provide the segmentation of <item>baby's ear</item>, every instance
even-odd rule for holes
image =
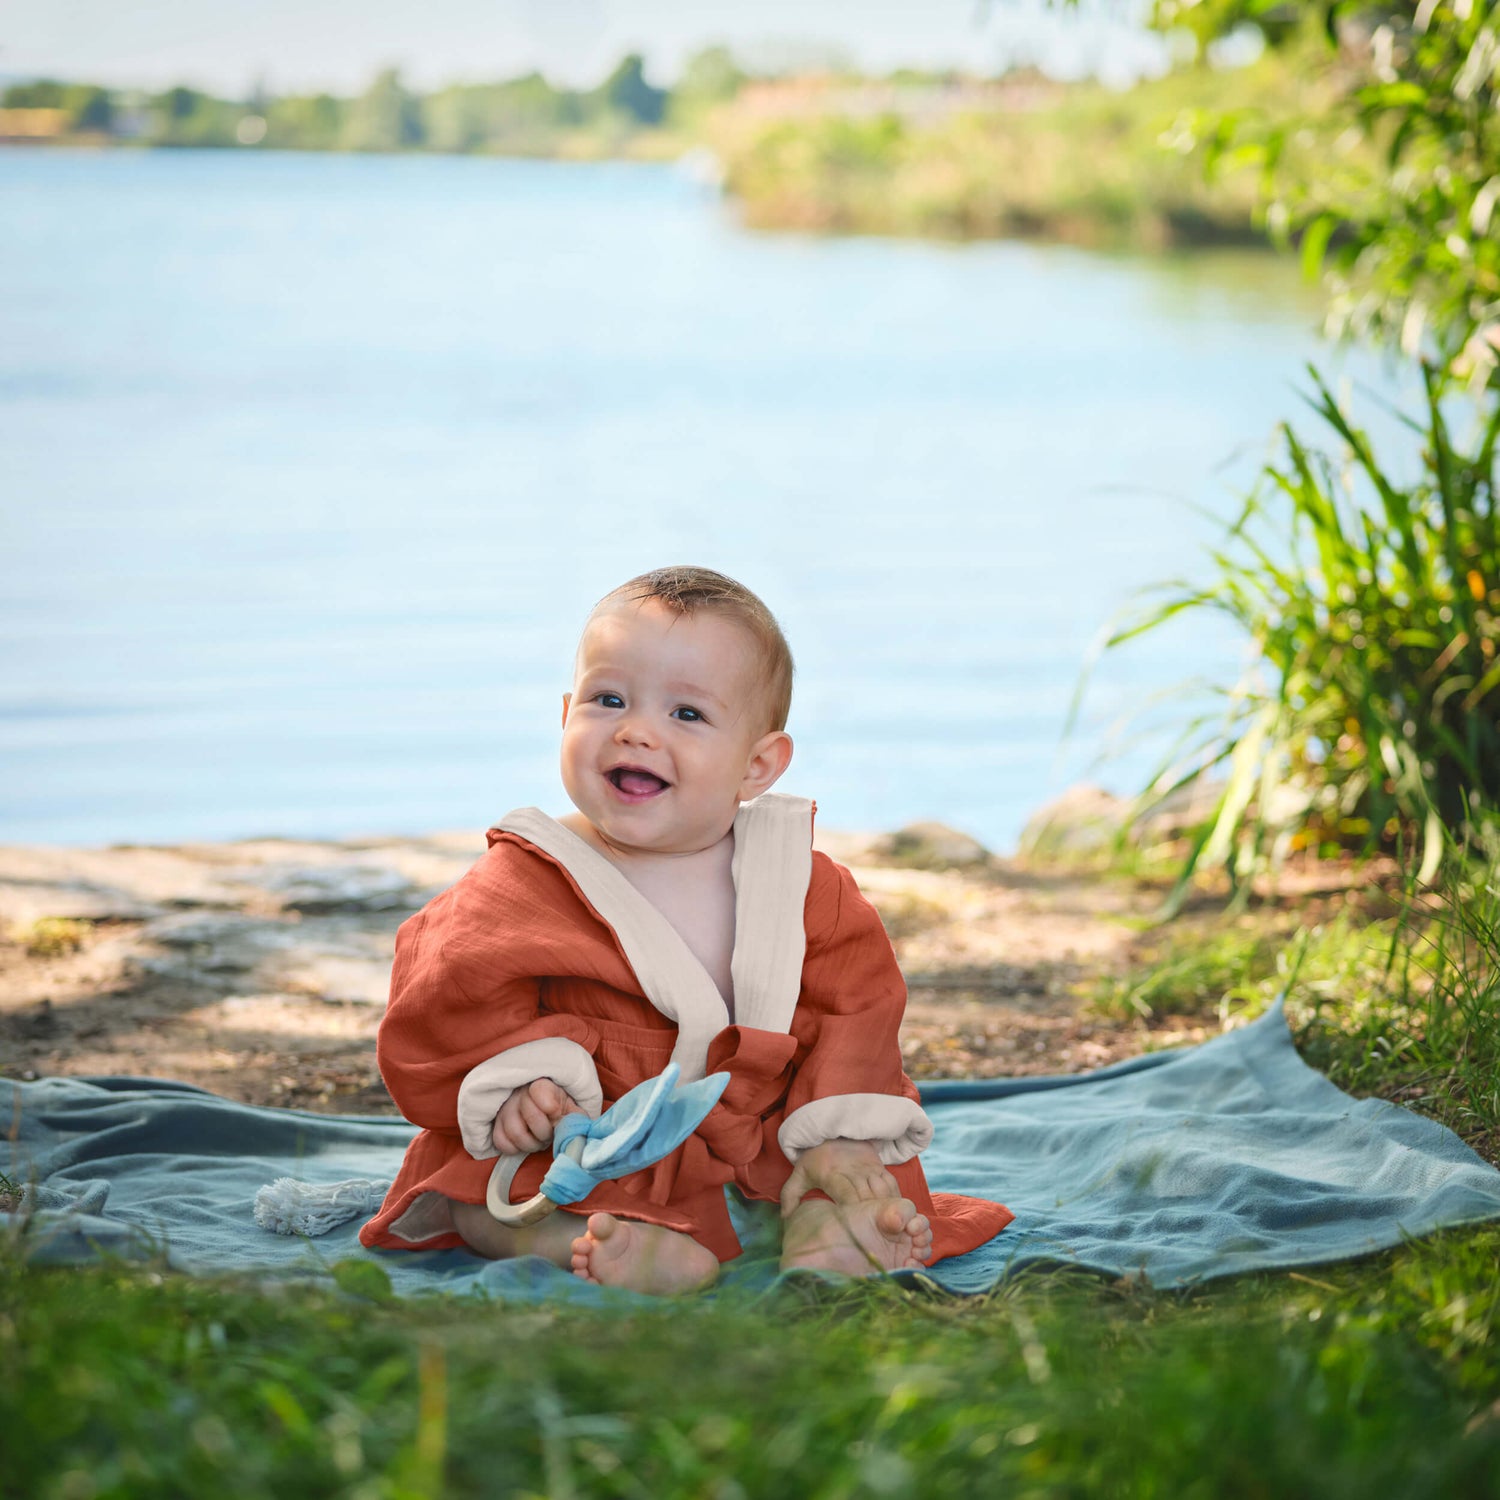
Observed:
[[[562,727],[566,726],[571,700],[571,692],[564,692],[562,696]]]
[[[792,757],[793,743],[790,736],[783,731],[774,731],[762,737],[752,748],[738,800],[748,801],[768,790],[786,770]]]

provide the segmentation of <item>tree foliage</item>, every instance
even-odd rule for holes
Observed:
[[[1153,15],[1158,26],[1189,29],[1201,45],[1253,24],[1275,45],[1299,48],[1311,73],[1333,104],[1314,118],[1293,111],[1281,117],[1233,113],[1205,123],[1211,166],[1253,165],[1263,173],[1267,221],[1275,234],[1298,237],[1309,272],[1325,271],[1332,291],[1331,319],[1336,331],[1375,338],[1414,356],[1426,353],[1441,369],[1484,384],[1495,372],[1500,338],[1500,200],[1500,7],[1491,0],[1424,0],[1414,5],[1371,5],[1365,0],[1321,0],[1298,6],[1275,0],[1155,0]],[[1288,145],[1312,132],[1322,143],[1316,172],[1287,168]]]
[[[153,121],[151,139],[153,144],[189,147],[218,147],[232,145],[235,139],[235,127],[244,112],[241,106],[193,89],[179,86],[152,97],[150,113]]]
[[[0,96],[0,107],[24,109],[61,109],[67,114],[69,131],[87,133],[108,132],[113,122],[113,102],[108,91],[98,86],[49,80],[37,80],[27,83],[10,85]]]
[[[347,107],[343,101],[326,93],[307,96],[289,96],[267,100],[264,107],[267,123],[266,146],[279,149],[336,150],[342,136],[344,115]]]
[[[602,98],[610,108],[645,125],[657,125],[665,114],[667,93],[651,85],[645,78],[643,58],[638,54],[632,53],[623,58],[601,86]]]
[[[358,151],[393,152],[420,145],[422,141],[421,115],[417,99],[405,90],[396,69],[387,69],[378,74],[364,93],[353,102],[345,117],[343,144]]]
[[[704,48],[688,59],[670,95],[669,108],[674,120],[691,122],[707,110],[733,99],[747,80],[748,75],[739,67],[729,49],[721,45]]]
[[[676,95],[649,82],[641,56],[630,53],[593,89],[558,88],[537,72],[489,83],[451,85],[424,96],[408,89],[395,69],[382,70],[361,94],[347,99],[327,94],[274,96],[258,84],[244,100],[226,100],[186,86],[171,87],[150,97],[114,93],[96,85],[44,79],[13,83],[0,92],[0,107],[61,111],[60,135],[114,135],[154,145],[220,147],[263,145],[269,148],[314,150],[486,152],[521,155],[606,154],[664,123]],[[685,100],[699,108],[732,95],[745,79],[724,49],[710,49],[691,61],[683,86]]]

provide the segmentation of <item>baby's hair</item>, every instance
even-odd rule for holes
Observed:
[[[655,599],[679,615],[690,616],[700,609],[742,625],[754,639],[765,683],[766,706],[771,730],[784,731],[790,708],[794,670],[793,656],[777,620],[762,600],[744,585],[718,572],[695,566],[668,566],[639,575],[608,593],[595,608],[619,597],[641,602]]]

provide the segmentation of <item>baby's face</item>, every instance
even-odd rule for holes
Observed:
[[[753,639],[740,624],[706,612],[680,616],[657,601],[620,600],[605,605],[591,618],[579,646],[573,692],[566,697],[560,769],[568,796],[604,841],[621,853],[691,853],[716,843],[728,833],[740,802],[757,795],[776,779],[790,754],[790,740],[768,729]]]

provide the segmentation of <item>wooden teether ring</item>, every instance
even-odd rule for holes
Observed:
[[[501,1224],[510,1227],[525,1227],[538,1223],[555,1211],[558,1205],[543,1193],[538,1193],[526,1202],[519,1204],[497,1204],[487,1199],[486,1206],[491,1215]],[[562,1153],[576,1162],[580,1162],[586,1140],[586,1136],[580,1135],[569,1140]]]

